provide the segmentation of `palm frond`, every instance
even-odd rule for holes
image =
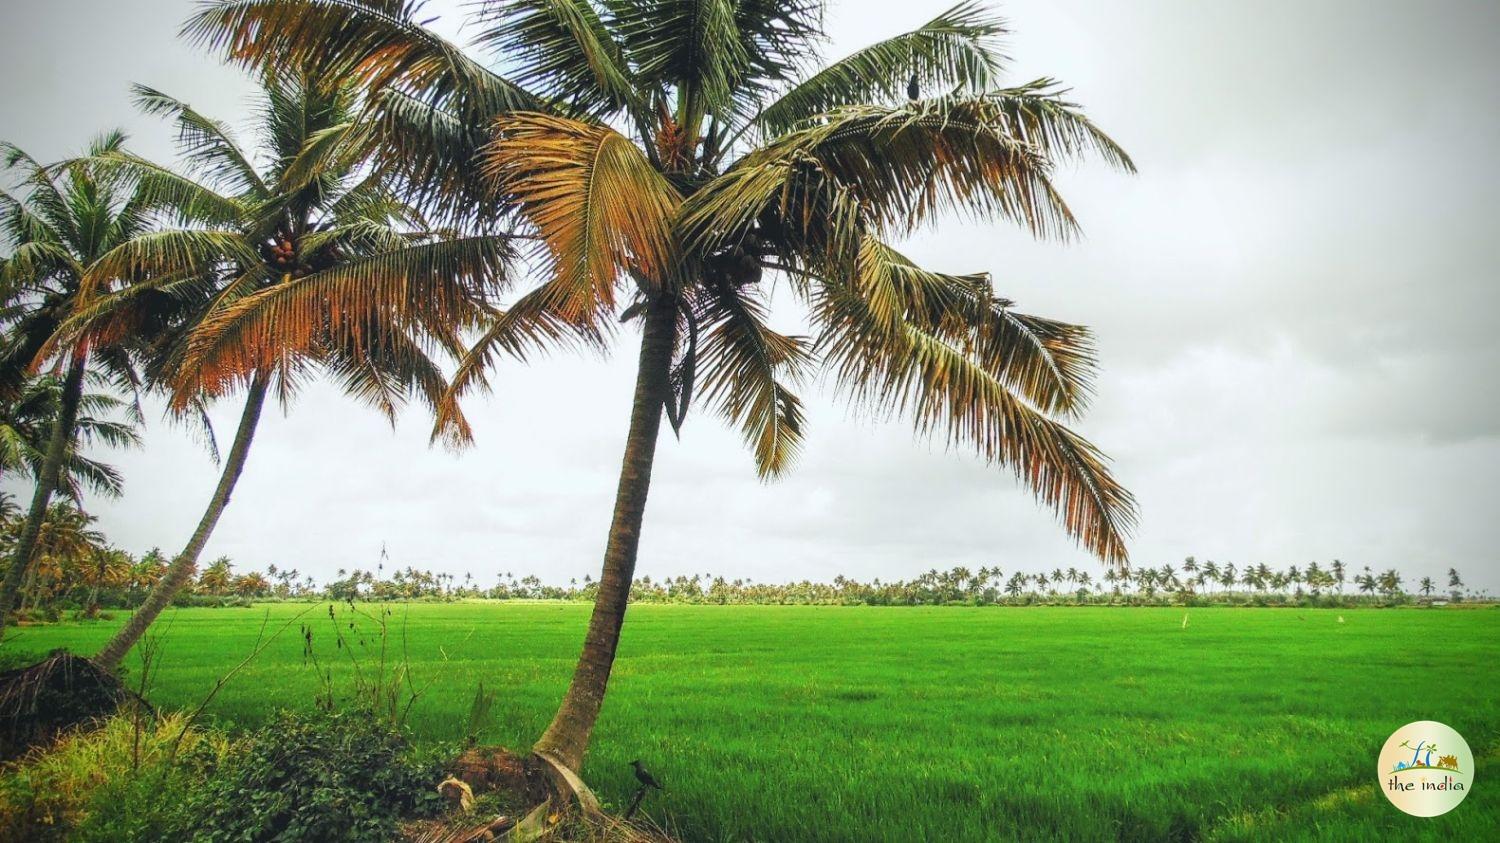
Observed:
[[[391,89],[376,94],[371,107],[381,140],[375,151],[375,163],[384,176],[412,202],[424,208],[431,217],[464,226],[491,224],[506,217],[508,212],[488,181],[477,176],[480,149],[491,140],[490,126],[501,112],[490,112],[473,119],[461,113]]]
[[[1091,334],[1086,328],[1015,312],[1010,301],[995,296],[988,274],[958,276],[924,270],[878,239],[866,236],[860,250],[853,289],[864,299],[870,314],[886,331],[896,331],[906,322],[953,344],[1005,385],[1043,412],[1077,416],[1087,405],[1096,364]]]
[[[146,114],[172,118],[177,123],[179,152],[193,168],[210,179],[224,184],[241,195],[267,196],[270,192],[246,154],[234,140],[227,125],[202,115],[186,103],[150,87],[135,84],[132,88],[137,106]]]
[[[1051,159],[1080,158],[1090,154],[1096,155],[1110,165],[1125,172],[1134,173],[1136,169],[1133,161],[1124,149],[1083,114],[1080,106],[1062,98],[1069,92],[1053,79],[1043,78],[1019,86],[986,92],[983,100],[1001,117],[1007,133],[1041,150]]]
[[[1135,522],[1134,498],[1109,473],[1104,456],[1090,443],[1011,392],[1007,385],[957,346],[908,323],[885,328],[857,293],[836,282],[820,285],[814,312],[824,328],[817,344],[838,383],[856,403],[880,411],[893,409],[912,418],[920,434],[942,429],[951,444],[973,447],[985,459],[1009,467],[1045,504],[1056,511],[1066,531],[1085,548],[1109,563],[1124,564],[1129,558],[1124,538]]]
[[[209,0],[184,28],[184,34],[195,42],[223,49],[237,62],[267,70],[282,66],[302,67],[328,78],[345,77],[375,90],[393,86],[433,103],[447,103],[462,114],[492,114],[509,110],[548,111],[549,105],[543,98],[494,73],[464,55],[463,51],[426,29],[417,19],[424,4],[407,0]]]
[[[261,262],[261,257],[254,245],[246,241],[242,233],[232,230],[188,229],[170,229],[147,233],[127,240],[105,254],[87,268],[84,278],[85,286],[96,289],[103,289],[116,280],[142,278],[156,279],[193,273],[221,264],[248,266]]]
[[[184,368],[192,379],[177,386],[178,403],[198,392],[217,394],[258,372],[283,367],[290,358],[315,354],[327,343],[354,349],[375,349],[397,332],[443,330],[475,322],[477,303],[505,287],[512,250],[507,237],[468,237],[423,244],[354,260],[302,277],[288,277],[268,288],[239,298],[206,316],[189,339]]]
[[[637,146],[612,129],[540,114],[505,115],[496,122],[497,138],[482,151],[482,172],[517,209],[522,218],[536,229],[545,247],[551,282],[547,286],[566,298],[555,310],[573,321],[589,322],[614,306],[616,281],[627,271],[637,270],[653,284],[668,284],[672,266],[671,218],[680,200],[675,190],[650,164]]]
[[[476,22],[483,27],[475,42],[492,50],[511,68],[516,83],[557,101],[569,103],[578,113],[606,116],[628,108],[638,116],[646,113],[639,89],[620,45],[590,0],[493,0],[483,3]]]
[[[45,240],[66,245],[75,250],[83,239],[79,225],[72,212],[72,204],[54,179],[55,167],[45,166],[19,147],[9,143],[0,143],[0,157],[7,169],[19,173],[19,186],[24,188],[25,219],[30,223],[27,227],[35,240]]]
[[[97,494],[116,499],[122,495],[124,486],[123,478],[117,469],[102,462],[85,457],[74,452],[65,456],[63,468],[63,482],[69,497],[75,500],[81,499],[82,488],[87,487]]]
[[[413,395],[423,399],[428,406],[435,408],[447,391],[447,383],[441,370],[422,346],[407,334],[400,332],[386,332],[374,345],[358,346],[348,343],[330,345],[321,359],[324,368],[340,380],[344,392],[378,410],[394,425],[400,410]],[[466,444],[468,440],[455,437],[450,445]]]
[[[894,104],[907,98],[909,85],[914,79],[919,87],[935,94],[981,93],[997,85],[1007,60],[1000,49],[999,41],[1007,32],[1006,24],[982,3],[965,0],[917,29],[879,42],[831,64],[794,87],[766,106],[753,121],[766,135],[778,136],[819,115],[845,105]]]
[[[615,0],[610,5],[614,20],[613,26],[640,81],[658,90],[677,90],[683,106],[680,122],[696,134],[699,122],[706,116],[728,117],[733,111],[737,83],[745,78],[750,59],[738,28],[736,0]]]
[[[764,479],[777,477],[794,464],[803,440],[804,416],[801,401],[786,384],[800,380],[810,359],[804,340],[777,333],[765,324],[765,308],[745,291],[705,288],[695,308],[695,318],[702,325],[696,364],[703,399],[716,407],[731,422],[737,424],[754,455],[758,474]]]
[[[568,301],[567,291],[555,289],[563,285],[555,280],[522,294],[509,308],[490,312],[483,333],[460,359],[447,391],[437,405],[433,439],[451,438],[466,442],[472,436],[458,404],[463,395],[474,388],[490,389],[487,374],[502,353],[522,362],[532,355],[558,346],[603,350],[605,342],[602,326],[596,323],[579,323],[559,307]]]
[[[858,227],[867,226],[881,232],[908,233],[945,211],[1017,222],[1038,236],[1070,236],[1076,229],[1075,217],[1049,181],[1053,164],[1039,148],[1011,134],[1004,111],[983,96],[925,101],[898,107],[864,106],[841,108],[750,153],[691,198],[681,217],[687,242],[711,247],[715,236],[730,242],[742,236],[756,216],[771,215],[780,230],[798,231],[802,242],[825,241],[852,255],[858,244]]]
[[[247,206],[239,200],[220,194],[215,190],[169,168],[127,152],[116,152],[102,155],[80,162],[114,176],[132,180],[136,186],[138,200],[149,210],[164,213],[181,223],[217,226],[238,222],[245,214]]]

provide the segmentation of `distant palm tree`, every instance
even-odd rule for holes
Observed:
[[[498,283],[512,250],[506,237],[457,237],[432,227],[400,197],[389,179],[369,167],[372,145],[352,88],[304,74],[281,71],[266,75],[258,136],[266,166],[259,168],[222,125],[162,92],[138,87],[137,100],[145,112],[172,118],[192,173],[185,175],[115,149],[96,156],[87,164],[117,177],[132,179],[182,226],[129,239],[101,259],[101,270],[143,277],[86,314],[98,330],[126,333],[152,314],[174,313],[179,325],[173,341],[157,348],[148,370],[181,411],[198,399],[245,387],[244,407],[218,483],[189,541],[143,604],[94,659],[113,670],[189,579],[243,472],[268,392],[288,403],[310,367],[319,366],[337,378],[346,391],[392,418],[413,392],[435,407],[448,385],[426,349],[434,344],[458,351],[458,332],[477,320],[484,285]],[[396,324],[375,343],[353,335],[344,327],[351,319]],[[467,435],[458,423],[456,440]]]
[[[1423,576],[1420,581],[1420,591],[1425,596],[1430,596],[1436,586],[1433,580],[1430,576]]]
[[[64,468],[73,450],[89,366],[104,366],[113,374],[128,382],[128,359],[121,345],[92,342],[48,346],[58,327],[102,291],[98,286],[85,284],[100,259],[147,228],[147,205],[127,187],[77,166],[45,166],[16,146],[0,144],[7,171],[18,178],[17,195],[0,189],[0,242],[9,252],[0,262],[0,288],[7,298],[0,319],[8,340],[0,350],[0,400],[20,400],[30,372],[50,362],[61,374],[57,407],[37,469],[34,494],[0,589],[0,636],[33,560],[40,530],[53,497],[64,481]],[[116,132],[99,139],[89,151],[100,155],[121,148],[125,138]]]
[[[50,504],[37,539],[34,561],[21,592],[21,607],[23,611],[39,602],[42,597],[41,591],[45,583],[62,581],[69,572],[83,571],[92,566],[98,555],[106,551],[104,535],[95,528],[96,519],[69,501],[57,501]]]
[[[199,576],[197,586],[199,591],[211,595],[223,595],[229,590],[233,577],[231,560],[227,557],[220,557],[211,563]]]
[[[66,453],[60,471],[59,487],[77,503],[86,487],[97,493],[118,497],[123,488],[122,478],[112,466],[84,456],[81,449],[97,441],[114,448],[134,447],[141,443],[137,427],[139,415],[134,405],[104,391],[89,391],[87,383],[80,397],[73,440]],[[13,401],[0,398],[0,475],[24,470],[35,481],[42,469],[52,427],[60,412],[62,384],[56,377],[45,375],[25,379]]]
[[[881,42],[805,76],[822,37],[823,2],[533,0],[483,6],[473,30],[480,45],[496,52],[508,77],[492,72],[418,23],[418,4],[376,0],[210,0],[188,26],[190,34],[260,67],[314,60],[365,82],[382,123],[387,160],[431,207],[455,221],[513,221],[539,242],[540,281],[495,320],[457,370],[452,397],[479,383],[496,353],[523,354],[565,341],[600,346],[609,324],[636,320],[643,330],[631,420],[595,607],[572,683],[536,751],[567,768],[580,766],[605,694],[629,597],[661,419],[678,429],[696,400],[707,403],[740,428],[762,477],[777,477],[792,465],[803,443],[805,419],[795,388],[820,362],[858,405],[912,414],[920,431],[940,431],[1012,470],[1062,516],[1064,528],[1102,559],[1122,563],[1134,502],[1107,471],[1102,454],[1061,422],[1082,410],[1093,360],[1084,329],[1017,313],[983,274],[955,275],[923,270],[893,248],[891,241],[951,210],[1017,222],[1038,235],[1069,235],[1077,224],[1050,180],[1056,162],[1088,153],[1128,170],[1131,160],[1046,81],[1002,87],[1001,22],[974,3],[962,3],[916,31]],[[779,333],[768,325],[767,272],[782,275],[811,320],[811,336]]]
[[[1393,569],[1389,569],[1379,575],[1378,580],[1380,591],[1389,596],[1395,596],[1402,593],[1401,583],[1402,581],[1399,572]]]

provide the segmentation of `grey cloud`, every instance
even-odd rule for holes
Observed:
[[[1296,2],[1232,3],[1015,0],[1001,7],[1013,24],[1014,79],[1055,74],[1136,157],[1142,174],[1129,178],[1090,164],[1065,168],[1057,179],[1086,227],[1079,243],[1036,243],[1015,230],[954,221],[913,237],[905,251],[942,270],[988,270],[1023,310],[1093,325],[1103,359],[1097,402],[1079,428],[1108,451],[1142,505],[1135,560],[1153,565],[1187,556],[1281,564],[1331,558],[1423,576],[1457,565],[1473,583],[1500,588],[1487,508],[1500,494],[1500,409],[1493,386],[1500,350],[1494,331],[1500,175],[1491,158],[1500,144],[1500,65],[1490,44],[1500,22],[1495,3]],[[537,572],[555,581],[597,572],[628,408],[635,335],[625,330],[610,361],[555,358],[497,371],[494,395],[470,405],[480,444],[459,456],[427,447],[427,420],[411,411],[396,429],[322,385],[309,390],[287,417],[270,420],[209,553],[326,575],[338,567],[371,566],[385,541],[395,562],[471,572],[486,582],[498,571]],[[663,440],[643,542],[641,572],[656,576],[713,569],[735,578],[906,577],[932,566],[996,563],[1008,569],[1092,565],[1003,470],[913,436],[907,424],[863,419],[820,389],[808,387],[811,436],[803,462],[781,483],[759,484],[738,434],[701,410],[678,441]],[[250,89],[240,76],[172,37],[190,1],[12,3],[1,35],[0,134],[50,158],[65,155],[108,126],[127,126],[143,153],[168,156],[170,133],[131,112],[125,90],[133,80],[167,89],[220,116],[239,114]],[[131,485],[124,501],[93,503],[109,536],[132,550],[181,545],[213,483],[214,469],[180,430],[154,424],[146,451],[116,455]],[[837,3],[832,19],[834,56],[933,16],[950,1]],[[429,6],[452,35],[463,4],[449,0]],[[797,307],[778,302],[777,325],[797,326]],[[236,407],[215,410],[225,430]]]

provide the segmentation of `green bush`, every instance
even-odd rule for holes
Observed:
[[[166,836],[152,831],[184,826],[181,794],[201,777],[200,770],[212,766],[229,752],[232,745],[218,733],[193,729],[182,735],[188,721],[179,714],[158,719],[146,717],[139,724],[127,714],[105,720],[98,728],[87,728],[72,732],[5,769],[0,778],[0,840],[156,840]],[[140,829],[140,833],[125,833],[131,827]]]
[[[306,715],[281,714],[252,735],[203,782],[193,796],[194,841],[367,841],[393,838],[400,818],[433,814],[441,807],[434,785],[442,778],[436,758],[418,756],[400,734],[354,714]]]

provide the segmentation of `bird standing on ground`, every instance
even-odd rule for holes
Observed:
[[[652,775],[646,768],[644,768],[639,760],[634,760],[629,763],[634,769],[635,778],[644,786],[662,790],[666,790]]]

